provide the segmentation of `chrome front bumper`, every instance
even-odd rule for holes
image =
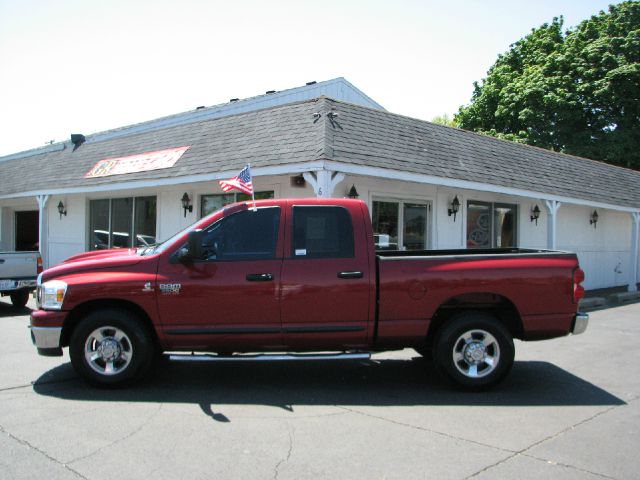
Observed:
[[[62,327],[38,327],[30,326],[32,343],[37,347],[38,354],[45,356],[62,356],[62,349],[60,344],[62,329]]]
[[[585,332],[587,328],[589,320],[589,315],[585,313],[578,312],[574,319],[572,331],[574,335],[580,334]]]

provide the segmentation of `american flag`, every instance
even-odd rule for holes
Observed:
[[[239,190],[249,195],[253,195],[253,190],[252,179],[249,165],[247,165],[238,175],[228,180],[220,180],[219,183],[223,191],[227,192],[233,189]]]

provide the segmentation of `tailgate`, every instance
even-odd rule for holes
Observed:
[[[37,274],[37,261],[38,253],[32,252],[0,252],[0,280],[7,279],[17,279],[36,278]]]

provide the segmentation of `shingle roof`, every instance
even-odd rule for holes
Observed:
[[[323,124],[319,122],[314,125],[312,115],[317,108],[318,99],[237,115],[167,128],[83,145],[74,152],[70,146],[60,151],[50,152],[19,159],[0,162],[0,196],[53,189],[92,187],[109,184],[143,180],[149,181],[234,170],[250,161],[254,167],[267,166],[313,161],[322,157],[323,147]],[[166,169],[94,178],[83,177],[98,161],[108,158],[127,156],[182,146],[191,146],[173,167]]]
[[[640,172],[581,158],[505,141],[394,114],[321,97],[316,99],[108,140],[83,145],[75,152],[69,149],[0,162],[0,196],[18,195],[22,192],[46,191],[50,189],[91,187],[140,180],[155,180],[238,170],[249,161],[254,168],[324,160],[500,186],[545,194],[640,209]],[[187,145],[192,146],[172,168],[123,175],[86,179],[84,175],[101,159],[131,155]],[[332,123],[326,113],[332,110],[340,114]],[[325,113],[321,119],[313,118],[316,111]]]
[[[469,181],[627,207],[640,208],[640,172],[587,159],[502,140],[471,132],[362,107],[334,102],[340,113],[339,119],[342,129],[333,129],[333,159],[346,163],[373,166],[452,179]]]

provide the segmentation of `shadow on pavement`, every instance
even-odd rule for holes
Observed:
[[[33,387],[36,393],[61,399],[91,401],[185,403],[199,404],[205,414],[219,421],[229,421],[223,415],[214,413],[215,405],[259,405],[272,406],[292,411],[294,405],[376,406],[527,406],[587,406],[624,405],[624,401],[596,386],[550,363],[535,361],[516,362],[510,375],[502,384],[487,392],[469,393],[452,389],[439,378],[433,366],[420,357],[406,360],[387,359],[356,362],[256,363],[239,364],[177,363],[165,365],[139,385],[126,389],[110,390],[93,388],[76,377],[69,363],[57,367],[47,372],[36,381]]]
[[[0,302],[0,318],[9,317],[21,316],[25,315],[28,316],[32,311],[30,307],[15,308],[12,304],[8,302],[8,297],[4,297]]]

